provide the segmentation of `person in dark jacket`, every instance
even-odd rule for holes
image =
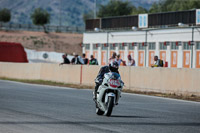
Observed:
[[[83,54],[82,57],[83,61],[85,65],[88,64],[89,61],[88,58],[84,57],[87,55]]]
[[[60,63],[60,65],[66,64],[70,64],[70,62],[68,58],[67,59],[67,54],[63,55],[62,54],[63,59],[63,63]]]
[[[73,59],[72,57],[71,64],[83,64],[78,55],[75,55]]]
[[[108,66],[105,66],[101,67],[101,68],[95,80],[96,86],[95,85],[94,96],[94,100],[96,100],[97,96],[97,91],[100,85],[102,84],[104,76],[105,73],[114,72],[118,73],[119,74],[118,68],[119,68],[118,62],[114,61],[115,62],[111,62]]]

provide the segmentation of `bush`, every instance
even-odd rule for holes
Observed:
[[[1,10],[0,11],[0,22],[5,22],[5,23],[9,22],[11,18],[11,14],[10,10],[9,10],[5,8]]]
[[[47,33],[47,31],[45,25],[46,23],[47,25],[50,21],[50,14],[46,11],[40,8],[37,8],[37,10],[36,8],[31,16],[33,24],[40,26],[42,26],[44,28],[44,32]]]

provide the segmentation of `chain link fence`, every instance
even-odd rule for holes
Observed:
[[[19,30],[34,31],[44,31],[44,28],[42,26],[38,26],[31,24],[18,24],[4,23],[0,23],[0,29],[5,30]],[[86,30],[85,29],[84,27],[68,26],[57,26],[47,25],[45,26],[47,31],[50,32],[57,32],[72,33],[82,33]]]

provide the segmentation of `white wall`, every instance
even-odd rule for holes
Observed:
[[[42,62],[55,63],[59,63],[63,62],[63,60],[62,55],[66,53],[49,52],[45,51],[39,51],[27,49],[25,49],[25,51],[27,55],[27,57],[29,61],[29,63]],[[48,58],[45,59],[43,56],[45,53],[48,55]],[[68,58],[70,61],[73,57],[74,56],[68,55]]]

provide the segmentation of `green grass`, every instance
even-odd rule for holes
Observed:
[[[60,82],[49,81],[43,80],[33,80],[19,79],[10,78],[0,77],[1,80],[5,80],[14,81],[26,83],[36,84],[47,85],[55,86],[64,87],[76,88],[81,89],[93,89],[94,87],[95,86],[90,86],[78,84],[68,84]]]
[[[43,80],[34,80],[18,79],[10,78],[0,77],[1,80],[5,80],[21,82],[26,83],[36,84],[47,85],[63,87],[75,88],[80,89],[94,89],[94,86],[90,86],[79,84],[68,84],[60,82],[49,81]],[[200,102],[200,97],[195,95],[185,96],[181,95],[177,95],[174,93],[165,93],[151,92],[135,91],[127,89],[123,89],[123,92],[130,93],[138,94],[149,95],[153,96],[164,97],[178,99],[193,101]]]

